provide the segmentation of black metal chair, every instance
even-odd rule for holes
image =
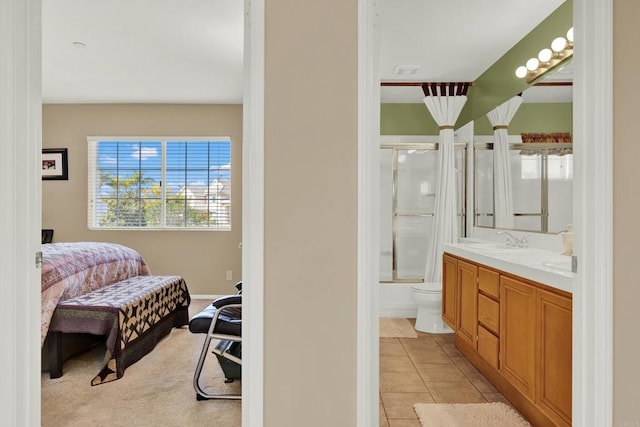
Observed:
[[[42,229],[41,242],[42,244],[51,243],[53,238],[54,230],[52,229]]]
[[[237,282],[238,294],[226,296],[217,299],[201,312],[196,315],[190,320],[189,329],[191,333],[204,333],[206,336],[194,375],[193,383],[197,400],[220,399],[241,399],[241,394],[219,393],[212,393],[206,392],[201,384],[200,379],[209,348],[213,339],[220,340],[213,350],[225,375],[225,382],[232,382],[236,379],[241,379],[241,369],[242,361],[241,354],[242,304],[242,282]]]

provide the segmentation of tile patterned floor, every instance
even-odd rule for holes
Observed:
[[[418,338],[380,338],[380,427],[420,427],[420,423],[413,409],[414,403],[449,403],[508,402],[462,354],[454,346],[454,334],[429,334],[418,332]]]

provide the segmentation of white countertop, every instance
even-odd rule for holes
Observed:
[[[444,252],[482,264],[527,279],[564,291],[572,293],[573,282],[575,274],[571,272],[571,257],[546,250],[531,248],[513,248],[501,243],[489,241],[469,241],[464,243],[464,239],[461,243],[447,244],[443,245]]]

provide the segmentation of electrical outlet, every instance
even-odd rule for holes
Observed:
[[[226,271],[226,279],[227,281],[231,281],[232,279],[232,271],[230,270],[228,271]]]

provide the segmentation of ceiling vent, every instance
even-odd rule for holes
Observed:
[[[399,65],[394,68],[394,74],[397,75],[415,75],[421,66],[417,65]]]

